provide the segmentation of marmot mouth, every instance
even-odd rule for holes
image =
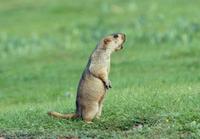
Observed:
[[[123,43],[118,47],[121,49],[123,49],[124,48]]]
[[[122,44],[120,45],[116,48],[116,51],[123,49],[124,46]]]

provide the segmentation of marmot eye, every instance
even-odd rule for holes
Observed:
[[[113,36],[114,38],[118,38],[118,34],[114,34]]]

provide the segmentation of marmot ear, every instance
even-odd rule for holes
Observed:
[[[104,44],[109,44],[107,43],[111,42],[111,40],[107,38],[104,39]]]

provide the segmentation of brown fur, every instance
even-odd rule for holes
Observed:
[[[93,52],[90,57],[87,65],[83,73],[78,85],[76,101],[76,113],[74,114],[61,114],[57,112],[48,112],[49,115],[59,118],[69,119],[72,118],[81,118],[86,122],[90,123],[91,122],[93,118],[97,117],[98,118],[101,116],[102,106],[103,101],[105,96],[108,89],[111,88],[111,83],[108,77],[110,69],[110,56],[112,52],[119,50],[123,48],[122,44],[124,43],[125,39],[125,35],[121,33],[119,33],[114,35],[118,35],[118,37],[113,38],[113,35],[110,35],[102,39],[97,46]]]

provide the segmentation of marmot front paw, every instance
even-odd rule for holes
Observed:
[[[108,89],[112,88],[111,81],[109,80],[105,82],[105,86],[107,90]]]

